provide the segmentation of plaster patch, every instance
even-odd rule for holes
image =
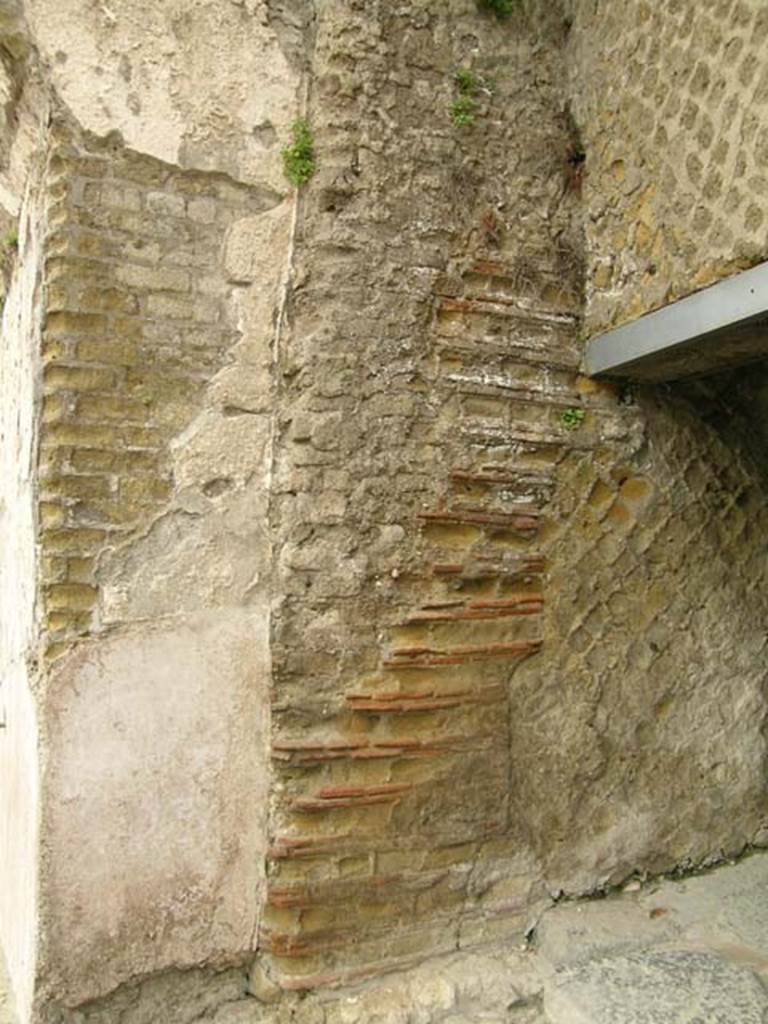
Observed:
[[[228,610],[185,619],[153,630],[141,629],[94,644],[85,644],[60,663],[51,682],[45,715],[50,748],[43,820],[47,847],[53,854],[46,861],[42,885],[45,944],[40,973],[45,989],[67,1006],[104,994],[131,977],[167,968],[232,961],[251,950],[262,890],[266,799],[266,735],[267,625],[263,610]]]

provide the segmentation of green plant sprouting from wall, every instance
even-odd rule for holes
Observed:
[[[310,127],[306,119],[300,118],[293,122],[291,128],[292,144],[282,149],[282,156],[285,175],[294,186],[299,187],[307,183],[315,173],[316,167],[314,148],[314,143]]]
[[[460,68],[455,75],[455,81],[461,93],[468,95],[474,95],[480,87],[480,80],[476,74],[470,68]]]
[[[570,430],[578,429],[583,423],[587,412],[582,408],[575,407],[566,409],[561,414],[561,423],[564,428]]]
[[[475,118],[476,102],[475,97],[482,85],[480,78],[469,68],[460,68],[455,75],[455,83],[459,94],[453,101],[449,110],[452,121],[455,127],[460,128],[471,125]]]
[[[519,0],[478,0],[478,5],[480,9],[492,12],[501,19],[505,19],[511,16],[519,5]]]
[[[15,251],[18,247],[18,233],[16,229],[13,229],[3,236],[0,242],[3,250],[8,251]]]
[[[455,127],[459,128],[471,125],[474,121],[474,116],[475,104],[472,98],[467,96],[462,95],[453,101],[450,108],[450,116]]]

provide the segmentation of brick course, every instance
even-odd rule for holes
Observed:
[[[220,257],[226,229],[235,219],[264,208],[264,194],[206,175],[186,175],[162,163],[108,146],[73,140],[63,124],[58,130],[60,141],[50,156],[49,211],[45,290],[46,316],[43,340],[43,425],[40,438],[40,475],[43,583],[48,648],[53,654],[64,650],[68,642],[97,628],[91,613],[98,603],[98,557],[107,547],[123,543],[167,507],[174,488],[167,445],[197,411],[203,390],[239,336],[226,303],[228,282]],[[209,283],[204,296],[197,285],[201,274]],[[55,584],[49,585],[46,569],[55,567]]]

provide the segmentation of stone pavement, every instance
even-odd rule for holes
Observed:
[[[599,901],[559,906],[545,913],[537,932],[534,956],[544,981],[542,1022],[557,1024],[743,1024],[768,1022],[768,855],[761,854],[698,877],[651,884],[635,892]]]
[[[557,903],[542,912],[525,947],[460,952],[375,980],[354,990],[315,992],[305,997],[279,995],[269,984],[250,987],[263,998],[239,996],[213,1010],[183,1012],[160,986],[153,998],[128,999],[119,1014],[96,1009],[70,1018],[86,1024],[138,1024],[165,1024],[169,1021],[202,1024],[768,1024],[768,855],[768,851],[688,879],[630,883],[622,892],[607,898]],[[11,1024],[10,1006],[0,993],[0,1024]]]

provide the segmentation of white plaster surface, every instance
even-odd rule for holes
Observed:
[[[262,883],[266,801],[266,617],[262,608],[209,613],[150,628],[147,624],[124,634],[82,646],[64,659],[50,684],[46,709],[49,750],[43,823],[47,860],[43,874],[43,926],[46,936],[41,968],[41,985],[64,1004],[73,1005],[106,992],[128,978],[171,967],[224,963],[254,947]]]
[[[243,181],[264,183],[283,189],[279,139],[287,137],[286,127],[295,115],[296,78],[267,22],[266,4],[245,0],[241,3],[220,0],[27,0],[26,11],[33,35],[50,70],[52,83],[81,125],[100,135],[119,130],[129,147],[184,167],[223,171]]]
[[[0,602],[0,826],[0,933],[21,1014],[26,1014],[31,1003],[36,942],[36,880],[39,783],[36,711],[30,687],[34,681],[36,574],[34,480],[40,309],[36,304],[41,256],[41,226],[34,196],[31,192],[24,202],[20,224],[18,254],[12,284],[4,307],[0,351]]]

